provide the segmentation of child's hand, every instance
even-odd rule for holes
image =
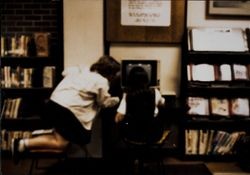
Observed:
[[[118,104],[120,100],[119,101],[119,97],[111,97],[107,99],[106,99],[103,104],[104,107],[112,107]]]
[[[122,121],[123,120],[125,116],[119,113],[117,113],[115,117],[115,122],[117,123]]]

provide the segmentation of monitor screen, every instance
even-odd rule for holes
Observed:
[[[149,86],[154,87],[158,87],[159,85],[159,60],[122,60],[121,65],[121,84],[123,88],[126,88],[128,85],[128,76],[133,67],[141,66],[139,67],[141,67],[147,72],[149,80]]]

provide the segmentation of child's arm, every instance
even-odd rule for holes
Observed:
[[[117,113],[115,117],[115,122],[117,123],[121,122],[124,118],[125,116],[122,114],[118,112]]]
[[[155,93],[157,101],[157,106],[164,106],[165,104],[165,97],[164,99],[158,89],[155,89]]]
[[[126,94],[123,94],[123,97],[118,108],[117,109],[117,113],[115,117],[115,122],[117,123],[122,121],[123,120],[124,120],[126,112]]]
[[[112,107],[118,104],[120,100],[119,101],[119,97],[111,97],[107,98],[103,103],[103,106],[106,107]]]
[[[99,91],[97,95],[97,104],[102,107],[112,107],[119,103],[119,98],[117,97],[111,97],[109,93],[103,89],[99,89]]]

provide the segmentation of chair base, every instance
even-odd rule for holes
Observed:
[[[150,161],[156,163],[157,174],[165,174],[164,162],[164,158],[162,154],[162,148],[170,132],[169,130],[165,130],[162,135],[161,139],[155,143],[143,143],[132,141],[126,138],[123,139],[125,144],[130,152],[130,155],[132,155],[134,163],[134,173],[137,174],[145,174],[144,171],[144,163],[145,165],[146,161]]]

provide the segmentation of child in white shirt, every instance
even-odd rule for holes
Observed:
[[[63,73],[64,78],[57,86],[51,95],[50,99],[46,105],[42,116],[54,129],[52,133],[41,135],[27,139],[12,139],[12,152],[14,157],[14,161],[18,162],[18,154],[26,150],[31,151],[45,151],[62,152],[66,149],[67,145],[71,142],[81,145],[83,145],[90,142],[93,122],[100,108],[105,107],[115,106],[119,101],[119,97],[112,97],[109,93],[109,83],[120,69],[119,63],[115,61],[115,59],[110,56],[103,56],[89,68],[80,66],[70,68],[66,69]]]

